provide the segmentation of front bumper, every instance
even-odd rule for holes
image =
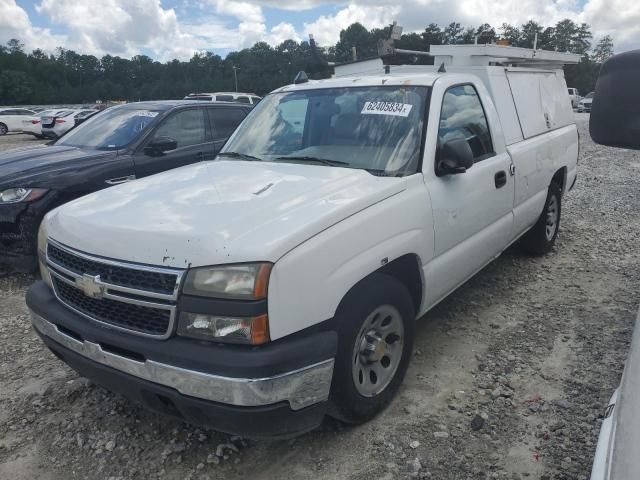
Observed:
[[[36,248],[37,231],[40,217],[36,215],[32,215],[28,204],[20,203],[14,204],[0,205],[0,264],[6,264],[20,271],[34,271],[37,265]]]
[[[315,428],[322,420],[326,411],[332,377],[337,335],[333,332],[319,332],[299,338],[278,341],[262,347],[243,347],[211,344],[175,337],[163,341],[136,337],[94,324],[61,305],[42,281],[30,287],[27,297],[34,328],[51,350],[79,373],[154,410],[175,416],[196,424],[210,426],[217,430],[248,436],[283,436],[296,435]]]

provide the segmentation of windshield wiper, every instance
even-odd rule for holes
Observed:
[[[347,162],[336,160],[327,159],[310,156],[282,156],[275,159],[276,160],[286,160],[301,161],[308,162],[317,163],[330,166],[347,166],[351,165]]]
[[[222,152],[217,155],[220,156],[226,156],[231,158],[235,158],[250,161],[263,161],[262,159],[254,156],[237,152]]]

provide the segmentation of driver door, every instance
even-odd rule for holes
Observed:
[[[170,114],[159,123],[155,130],[136,151],[134,159],[136,179],[175,168],[209,159],[213,148],[208,129],[208,122],[205,116],[206,113],[203,108],[187,108]],[[144,150],[147,144],[161,137],[168,137],[176,141],[177,149],[163,152],[149,152]]]
[[[423,161],[431,171],[425,173],[425,179],[432,201],[435,246],[434,258],[430,266],[427,292],[430,303],[438,301],[502,252],[509,240],[513,222],[514,179],[510,174],[511,159],[505,149],[498,123],[489,122],[486,111],[491,113],[491,119],[497,121],[497,114],[489,99],[483,104],[477,87],[471,84],[449,86],[444,92],[439,117],[436,153]],[[439,149],[446,141],[465,139],[471,148],[474,158],[474,164],[463,173],[436,176],[435,165]]]

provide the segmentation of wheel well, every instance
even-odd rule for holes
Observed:
[[[567,168],[563,167],[556,171],[552,179],[552,182],[556,183],[559,187],[562,193],[564,193],[564,190],[566,182],[566,178]]]
[[[375,272],[382,273],[393,277],[406,287],[412,298],[416,314],[418,314],[421,306],[423,293],[422,275],[420,269],[420,264],[418,256],[414,254],[406,254],[390,262]]]

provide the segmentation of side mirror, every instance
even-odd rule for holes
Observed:
[[[170,137],[163,136],[154,139],[144,147],[144,153],[151,156],[158,155],[168,151],[175,150],[177,147],[177,141]]]
[[[440,177],[447,175],[452,175],[464,173],[474,164],[473,153],[467,141],[462,139],[455,139],[447,142],[439,148],[436,157],[436,175]]]
[[[608,146],[640,150],[640,49],[613,56],[603,64],[596,85],[590,119],[590,133],[594,142]]]

